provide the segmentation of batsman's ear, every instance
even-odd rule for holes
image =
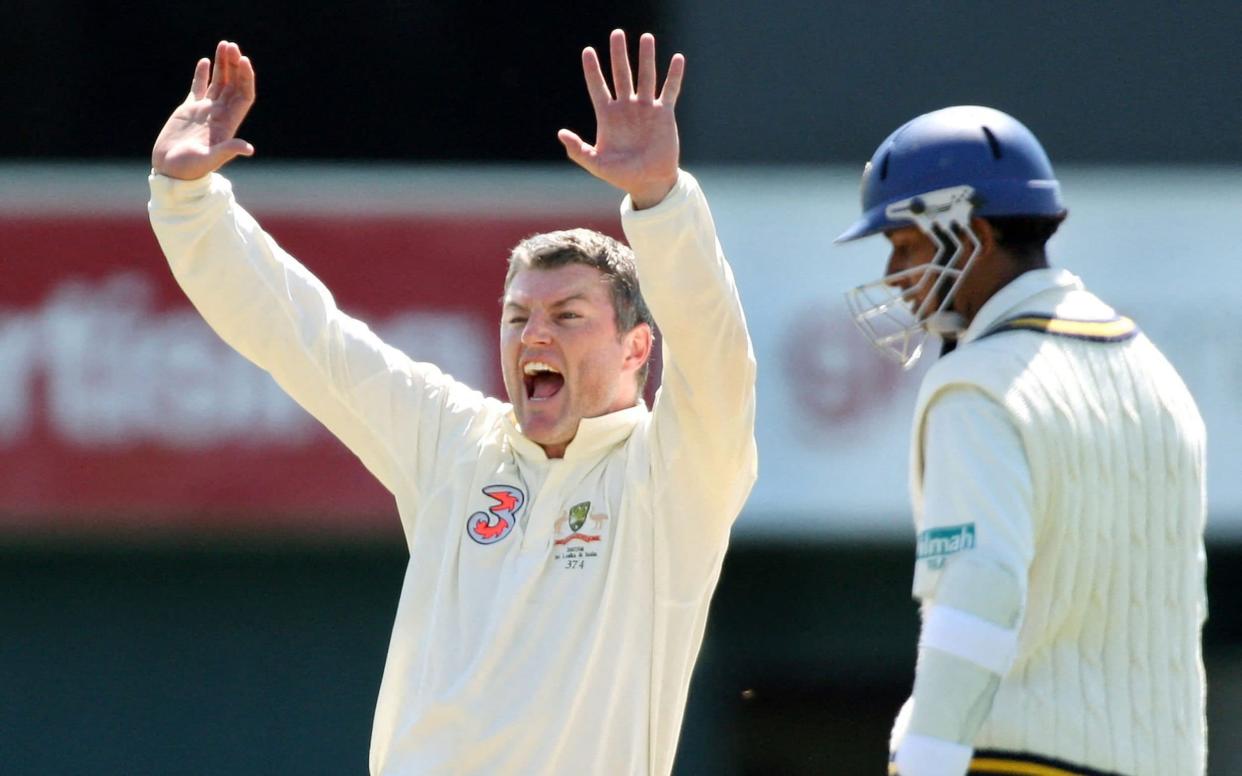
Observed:
[[[980,254],[988,254],[995,250],[997,243],[997,234],[995,229],[991,223],[987,219],[977,216],[971,217],[971,227],[979,243],[979,248]]]

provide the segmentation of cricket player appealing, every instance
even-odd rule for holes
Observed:
[[[327,289],[275,242],[235,200],[229,182],[215,171],[225,162],[254,148],[234,135],[254,100],[254,69],[235,44],[224,42],[196,67],[190,94],[163,129],[154,147],[149,217],[177,280],[205,319],[231,346],[271,373],[281,386],[348,446],[395,497],[410,554],[374,718],[370,755],[371,774],[669,774],[691,677],[730,531],[756,476],[754,358],[733,277],[717,241],[712,217],[695,179],[680,169],[675,111],[685,60],[675,55],[658,92],[654,37],[641,36],[635,84],[621,30],[611,35],[612,92],[593,49],[584,49],[582,63],[598,126],[594,146],[565,129],[559,137],[571,159],[627,194],[620,215],[632,249],[587,229],[538,235],[518,245],[510,259],[501,312],[501,362],[509,403],[489,398],[380,341],[364,324],[340,312]],[[665,337],[663,382],[650,411],[641,399],[655,318]]]
[[[1135,324],[1089,293],[1075,275],[1048,266],[1044,246],[1066,214],[1049,160],[1036,138],[1018,120],[993,109],[961,105],[918,116],[881,143],[862,175],[862,216],[838,241],[883,233],[892,245],[884,279],[849,294],[855,320],[874,343],[908,367],[917,359],[929,330],[944,339],[946,352],[924,376],[913,421],[910,482],[918,544],[913,593],[921,603],[922,624],[913,692],[892,732],[890,773],[906,776],[1121,774],[1128,776],[1200,776],[1205,768],[1205,688],[1199,635],[1206,615],[1203,539],[1205,515],[1204,424],[1181,378]]]

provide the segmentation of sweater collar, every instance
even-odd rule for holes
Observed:
[[[1059,268],[1042,268],[1023,273],[1003,287],[984,303],[964,333],[959,339],[959,344],[964,344],[977,338],[998,322],[1018,313],[1036,312],[1031,300],[1051,290],[1067,291],[1082,290],[1084,286],[1079,278],[1067,270]]]

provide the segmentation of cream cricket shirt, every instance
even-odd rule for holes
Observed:
[[[687,691],[730,529],[757,475],[753,433],[755,364],[739,300],[703,195],[691,175],[684,173],[663,204],[641,212],[622,204],[623,226],[638,260],[642,288],[664,338],[664,380],[650,412],[644,405],[583,422],[563,459],[551,460],[516,427],[509,405],[480,393],[382,343],[365,325],[338,310],[328,290],[275,242],[233,198],[229,181],[218,175],[187,182],[152,175],[150,218],[177,280],[205,319],[230,345],[271,374],[287,392],[345,443],[395,496],[410,554],[374,719],[370,758],[371,774],[667,774],[672,767]]]

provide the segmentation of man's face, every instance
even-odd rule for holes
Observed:
[[[934,260],[937,246],[934,241],[916,226],[907,226],[884,232],[891,245],[891,250],[886,267],[885,276],[889,285],[900,290],[910,310],[922,319],[935,309],[937,302],[932,300],[930,310],[922,307],[934,286],[938,273],[921,271]]]
[[[524,435],[542,446],[550,458],[561,457],[578,430],[579,421],[633,406],[637,400],[636,374],[650,350],[650,328],[643,324],[619,336],[608,278],[596,268],[581,264],[568,264],[554,269],[523,269],[512,278],[503,300],[501,324],[501,356],[505,387]]]

